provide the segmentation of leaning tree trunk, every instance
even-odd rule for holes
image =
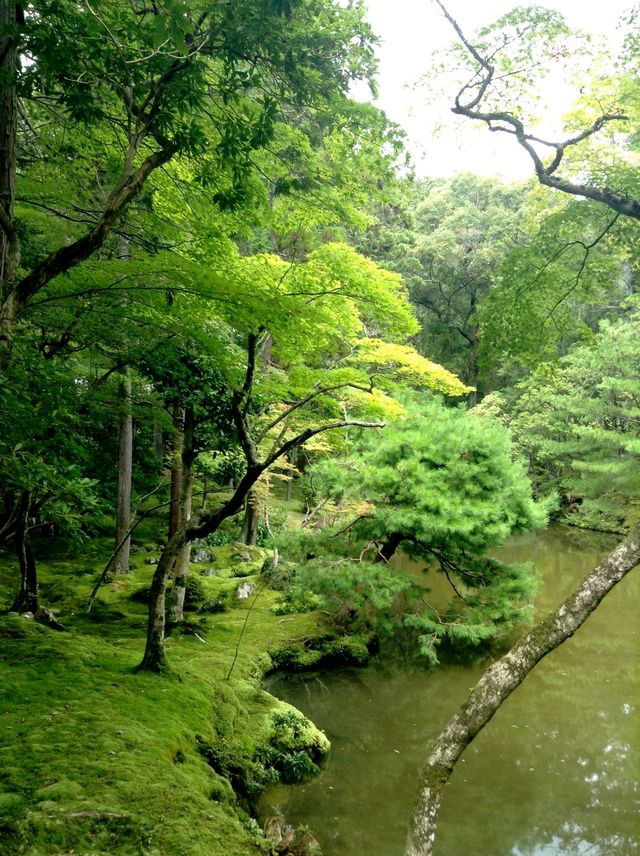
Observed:
[[[159,672],[167,666],[164,651],[165,625],[165,608],[167,581],[181,549],[187,541],[184,528],[177,532],[169,541],[163,551],[155,571],[150,589],[150,601],[145,652],[142,660],[137,670]]]
[[[259,520],[260,504],[259,498],[255,490],[251,490],[247,497],[244,518],[240,536],[240,542],[248,546],[256,546]]]
[[[35,561],[30,547],[28,533],[28,523],[31,495],[28,491],[24,491],[20,500],[19,514],[17,524],[15,544],[20,571],[20,587],[11,607],[11,611],[20,612],[31,612],[35,615],[38,611],[39,604],[37,574]]]
[[[503,657],[491,666],[482,676],[464,703],[431,746],[421,777],[418,795],[415,804],[405,856],[432,856],[439,808],[445,787],[458,760],[467,746],[490,720],[504,701],[520,684],[541,659],[571,637],[597,607],[605,596],[640,560],[640,527],[636,527],[624,541],[599,565],[588,575],[570,597],[565,600],[558,609],[530,631]]]
[[[181,463],[182,480],[180,502],[180,526],[185,527],[191,517],[195,471],[194,422],[193,408],[189,407],[185,410]],[[184,619],[184,605],[191,550],[191,542],[186,542],[180,549],[175,559],[173,588],[171,595],[169,620],[171,624],[180,624]]]
[[[131,525],[132,467],[133,445],[132,392],[131,380],[127,369],[125,369],[121,386],[121,409],[119,431],[118,471],[116,520],[116,533],[115,544],[120,546],[113,562],[113,569],[116,574],[128,574],[131,540],[129,533]]]

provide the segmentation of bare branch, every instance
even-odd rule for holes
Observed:
[[[478,121],[484,122],[491,131],[513,135],[532,161],[538,181],[543,185],[571,195],[587,198],[604,204],[620,214],[640,220],[640,201],[606,187],[600,188],[592,184],[582,183],[556,175],[567,149],[577,145],[598,133],[604,127],[613,122],[628,121],[628,116],[621,112],[605,112],[585,130],[562,141],[547,141],[527,132],[522,121],[510,112],[493,110],[484,111],[479,107],[494,78],[495,68],[464,35],[461,28],[440,0],[432,0],[454,29],[459,40],[480,67],[474,79],[460,88],[454,99],[453,113]],[[553,159],[546,165],[534,147],[535,143],[554,150]],[[478,86],[472,99],[465,102],[463,96],[470,88]]]

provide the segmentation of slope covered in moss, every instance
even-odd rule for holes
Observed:
[[[264,586],[258,576],[245,578],[259,585],[249,600],[236,601],[232,551],[222,548],[215,564],[223,573],[200,579],[200,599],[223,611],[189,613],[189,633],[174,633],[166,643],[171,674],[162,676],[134,673],[143,651],[146,616],[144,594],[151,572],[144,551],[135,555],[135,570],[105,586],[89,616],[82,609],[102,559],[99,553],[87,559],[53,557],[40,566],[44,602],[56,609],[66,632],[57,632],[16,614],[0,615],[0,719],[3,735],[0,759],[0,851],[35,856],[69,853],[78,854],[219,856],[269,852],[269,845],[248,812],[262,785],[284,771],[294,777],[301,760],[308,759],[309,771],[328,749],[327,739],[299,714],[261,689],[260,679],[273,662],[267,653],[321,633],[314,614],[277,616],[271,610],[279,595]],[[0,602],[9,603],[16,576],[14,557],[4,555],[0,562]]]

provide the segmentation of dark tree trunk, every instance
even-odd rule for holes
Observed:
[[[21,497],[15,545],[21,576],[19,590],[11,607],[11,611],[20,612],[31,612],[35,615],[39,608],[37,573],[35,561],[30,547],[28,533],[28,522],[31,498],[31,494],[25,491]]]
[[[116,546],[122,542],[113,563],[113,569],[116,574],[128,574],[131,538],[126,536],[131,526],[132,465],[133,449],[133,425],[131,401],[132,395],[131,381],[127,369],[125,369],[121,386],[121,410],[119,430],[118,473],[116,519]]]
[[[8,362],[11,337],[16,311],[13,288],[20,256],[18,239],[13,224],[13,209],[15,194],[16,160],[17,104],[15,85],[17,74],[17,43],[18,19],[22,17],[21,5],[7,0],[0,0],[0,287],[0,369]]]
[[[185,414],[182,455],[181,462],[182,481],[180,503],[180,526],[185,527],[191,517],[195,469],[194,424],[194,417],[193,408],[187,406]],[[174,580],[170,605],[170,624],[180,624],[184,619],[184,603],[191,551],[191,542],[186,542],[180,549],[176,557],[174,569]]]
[[[375,560],[377,562],[383,561],[388,562],[395,553],[404,537],[402,535],[395,533],[391,533],[380,549]]]
[[[432,856],[438,814],[445,787],[458,760],[467,746],[490,720],[505,700],[522,682],[539,661],[573,635],[600,603],[605,596],[640,560],[640,527],[637,527],[605,560],[588,575],[570,597],[553,613],[527,633],[507,654],[491,666],[482,676],[462,706],[431,745],[426,763],[421,775],[419,790],[412,818],[405,856]]]
[[[12,219],[15,194],[16,162],[17,105],[15,86],[17,67],[17,16],[18,4],[4,0],[0,0],[0,204],[8,220]],[[5,229],[0,229],[0,279],[4,284],[6,273],[6,262],[9,249],[8,238]]]
[[[251,490],[247,497],[245,509],[245,513],[240,538],[241,543],[250,546],[256,546],[260,509],[260,502],[257,494],[255,490]]]

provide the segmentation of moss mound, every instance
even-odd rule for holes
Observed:
[[[212,549],[212,566],[223,570],[218,576],[199,576],[202,565],[191,565],[197,580],[192,592],[191,633],[173,633],[166,643],[171,672],[162,676],[134,673],[143,651],[146,610],[143,593],[154,569],[144,563],[145,552],[133,553],[133,571],[104,585],[90,615],[82,607],[108,550],[107,543],[93,555],[44,561],[39,569],[48,604],[67,630],[62,634],[15,614],[0,615],[0,714],[4,735],[0,756],[0,852],[24,856],[51,856],[62,853],[161,856],[239,856],[270,852],[270,844],[248,812],[264,784],[279,778],[296,782],[316,771],[328,749],[328,739],[299,713],[260,688],[261,676],[274,666],[268,650],[284,651],[298,639],[319,635],[317,614],[289,615],[281,622],[271,612],[280,595],[261,585],[247,601],[235,599],[237,568],[260,569],[267,553],[247,550],[249,561],[233,545]],[[8,605],[17,575],[13,556],[0,556],[0,600]]]

